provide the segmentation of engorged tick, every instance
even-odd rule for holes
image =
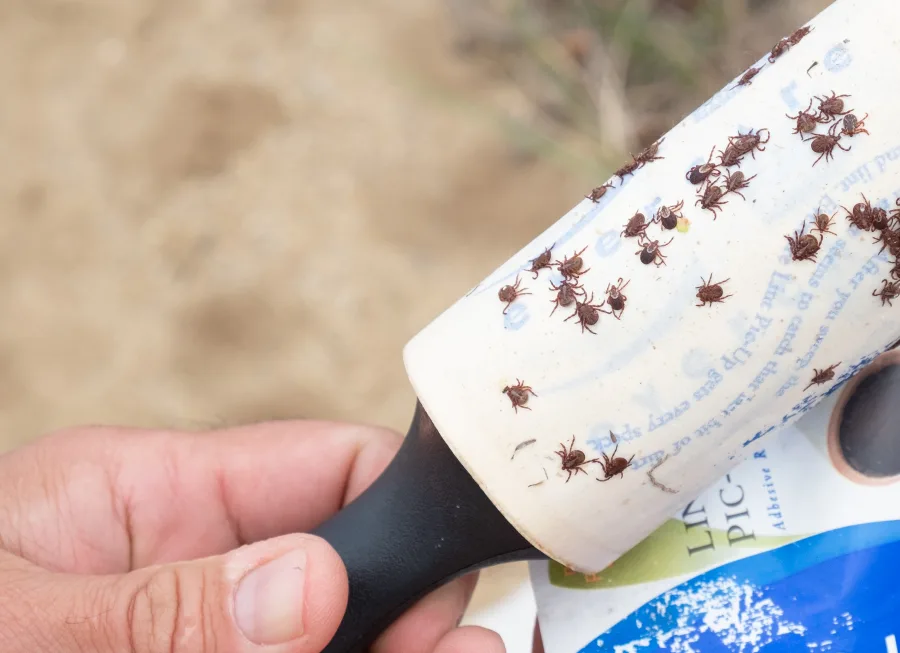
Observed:
[[[626,304],[627,298],[622,292],[630,282],[630,280],[623,283],[623,278],[619,278],[616,284],[608,284],[606,291],[607,295],[606,303],[610,308],[614,317],[620,320]]]
[[[870,134],[865,128],[865,121],[869,115],[867,113],[862,119],[858,119],[855,114],[851,113],[845,115],[842,121],[842,128],[841,133],[848,137],[852,137],[857,134],[864,133],[868,135]]]
[[[849,114],[852,110],[844,111],[845,102],[840,98],[847,98],[851,96],[847,95],[837,95],[832,91],[832,95],[822,98],[816,95],[814,99],[819,100],[818,109],[822,118],[824,118],[823,122],[841,115]]]
[[[789,119],[797,121],[795,127],[792,133],[801,135],[814,132],[817,125],[824,121],[818,116],[809,112],[812,106],[812,99],[809,104],[806,110],[800,112],[795,116],[786,115]]]
[[[715,149],[714,145],[706,163],[696,165],[690,168],[685,175],[685,178],[694,185],[698,185],[703,183],[710,177],[716,178],[721,174],[712,162]]]
[[[511,305],[519,296],[532,294],[530,292],[526,292],[527,288],[519,289],[521,281],[517,275],[515,284],[503,286],[498,292],[498,296],[501,302],[505,302],[506,306],[503,311],[504,316]]]
[[[516,413],[519,407],[524,409],[531,410],[526,404],[529,397],[529,393],[534,396],[537,396],[530,386],[525,385],[523,381],[517,379],[516,385],[503,387],[502,393],[508,396]]]
[[[713,214],[715,220],[717,217],[717,210],[723,205],[728,203],[722,200],[724,193],[722,187],[713,184],[709,184],[701,196],[695,204],[700,206],[705,209],[710,210]]]
[[[757,176],[745,177],[741,171],[736,171],[732,173],[729,171],[726,175],[725,182],[726,192],[734,193],[746,200],[745,196],[739,190],[749,187],[749,182]]]
[[[752,79],[761,71],[762,67],[752,67],[746,70],[743,74],[739,80],[732,88],[733,89],[742,86],[749,85],[752,83]]]
[[[596,187],[591,190],[590,194],[585,196],[586,198],[591,200],[592,202],[597,203],[604,197],[608,189],[613,187],[612,183],[608,183],[603,185]]]
[[[635,254],[640,257],[640,261],[646,265],[653,263],[658,267],[665,265],[665,257],[662,253],[661,248],[670,244],[673,239],[661,245],[655,240],[650,240],[642,236],[639,241],[642,248]]]
[[[892,300],[900,296],[900,282],[896,281],[890,282],[884,278],[882,290],[878,291],[873,291],[873,296],[882,298],[882,306],[887,304],[892,307]]]
[[[793,261],[799,261],[810,260],[815,261],[823,239],[821,235],[817,238],[811,234],[804,234],[805,228],[805,222],[799,233],[795,231],[794,237],[785,236],[789,243]]]
[[[845,148],[839,143],[841,136],[836,134],[836,129],[840,126],[840,122],[835,122],[829,129],[828,134],[815,134],[811,140],[811,148],[813,152],[820,155],[812,165],[813,167],[824,157],[827,163],[829,158],[833,158],[833,150],[836,147],[844,151],[850,151],[850,147]]]
[[[563,261],[555,263],[559,272],[565,280],[577,279],[581,275],[589,271],[589,269],[583,269],[583,260],[581,256],[588,247],[584,247],[583,249],[575,253],[572,258],[564,257]]]
[[[582,287],[564,279],[558,286],[550,283],[551,288],[556,292],[556,297],[551,302],[555,305],[550,315],[552,316],[557,308],[561,306],[566,307],[571,306],[580,292],[584,296],[584,291]]]
[[[575,437],[574,435],[568,448],[560,442],[561,450],[555,452],[561,459],[561,468],[568,473],[566,483],[568,483],[572,475],[576,475],[580,472],[587,474],[582,466],[593,463],[601,463],[598,458],[588,460],[582,450],[574,448]]]
[[[789,36],[778,41],[772,49],[768,58],[768,62],[772,63],[790,49],[792,43]]]
[[[644,214],[640,212],[636,212],[628,221],[620,235],[627,238],[638,237],[646,233],[646,230],[649,225]]]
[[[543,269],[549,269],[552,267],[551,262],[551,254],[553,246],[552,244],[551,246],[547,248],[538,256],[530,261],[531,263],[531,267],[525,271],[534,273],[534,279],[538,279],[539,271]]]
[[[593,292],[589,298],[584,301],[575,300],[576,309],[572,314],[564,320],[567,321],[573,317],[577,317],[582,329],[582,333],[586,330],[593,334],[597,335],[590,327],[598,323],[601,312],[606,313],[611,313],[611,311],[606,311],[602,310],[603,302],[596,305],[592,303],[594,297]]]
[[[657,211],[655,216],[652,221],[660,224],[663,229],[667,230],[671,230],[677,227],[678,221],[681,216],[679,212],[683,207],[685,201],[681,201],[677,204],[669,206],[663,205]]]
[[[603,479],[596,478],[596,481],[605,482],[618,475],[622,479],[624,471],[631,465],[634,455],[627,459],[620,457],[616,457],[618,447],[618,443],[610,457],[603,452],[601,452],[604,461],[600,463],[602,467],[604,475]]]
[[[812,379],[808,386],[804,388],[804,392],[814,385],[821,385],[830,381],[834,378],[835,374],[834,370],[842,363],[840,362],[822,370],[814,369],[814,374]]]
[[[711,307],[715,303],[722,303],[726,299],[733,295],[724,295],[723,284],[730,280],[728,279],[713,284],[711,274],[709,280],[705,281],[701,278],[702,285],[697,287],[698,291],[696,296],[701,302],[696,306],[701,307],[707,304]]]
[[[810,231],[817,231],[824,236],[825,232],[836,236],[836,234],[829,230],[833,223],[835,213],[830,216],[824,213],[821,213],[818,208],[814,218],[815,226]]]

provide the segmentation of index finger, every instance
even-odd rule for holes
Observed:
[[[283,421],[198,433],[110,428],[90,428],[60,432],[0,458],[0,501],[11,506],[0,514],[0,532],[13,532],[19,524],[30,523],[29,529],[10,550],[46,568],[85,573],[116,573],[137,567],[220,554],[242,544],[289,533],[309,531],[354,498],[378,476],[403,441],[398,434],[381,428],[308,421]]]

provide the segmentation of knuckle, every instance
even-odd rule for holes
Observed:
[[[202,569],[192,569],[188,567],[170,567],[155,571],[131,592],[127,602],[126,611],[127,645],[130,653],[212,653],[216,650],[215,640],[208,637],[216,631],[211,626],[205,595],[206,580]],[[184,591],[188,587],[199,588],[194,591]]]

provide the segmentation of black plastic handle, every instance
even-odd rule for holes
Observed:
[[[499,512],[449,449],[418,402],[407,438],[393,461],[368,490],[314,532],[328,541],[340,555],[348,571],[350,586],[348,608],[337,632],[323,653],[361,653],[398,617],[419,598],[456,577],[483,567],[510,561],[543,558],[542,554],[531,546]]]

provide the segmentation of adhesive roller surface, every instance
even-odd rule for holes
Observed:
[[[697,110],[609,181],[467,294],[408,343],[403,357],[420,401],[453,451],[506,517],[540,550],[571,568],[589,573],[602,569],[642,539],[683,504],[741,460],[748,445],[800,416],[900,337],[900,307],[890,303],[900,290],[893,262],[900,251],[900,113],[900,4],[892,0],[840,0],[795,33]],[[539,256],[549,249],[549,267]]]

